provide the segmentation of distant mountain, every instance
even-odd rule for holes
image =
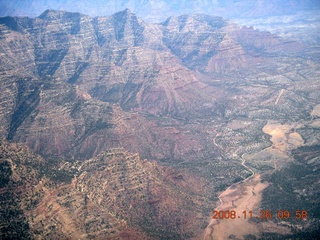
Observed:
[[[320,7],[318,0],[291,0],[287,1],[275,0],[270,1],[254,0],[232,0],[214,1],[210,0],[190,1],[173,1],[163,0],[159,1],[145,0],[123,0],[119,1],[111,0],[101,0],[92,2],[68,0],[48,1],[31,0],[23,1],[10,1],[0,0],[0,16],[25,16],[34,17],[38,16],[47,9],[64,10],[74,12],[79,12],[93,16],[107,16],[124,9],[129,8],[141,18],[153,21],[162,21],[172,15],[178,15],[194,13],[198,13],[222,16],[228,18],[251,17],[259,17],[273,15],[282,15],[295,13],[302,10],[313,10]]]
[[[126,9],[109,16],[94,17],[74,12],[47,10],[35,18],[23,17],[0,17],[0,113],[1,159],[0,192],[6,195],[1,201],[10,211],[1,211],[1,238],[31,237],[70,238],[151,239],[181,239],[202,238],[212,208],[217,206],[219,192],[251,175],[251,171],[244,164],[243,156],[250,155],[246,163],[259,174],[269,174],[286,167],[296,146],[294,136],[300,132],[307,146],[312,148],[315,156],[319,140],[318,136],[319,76],[319,56],[307,45],[248,27],[242,27],[220,17],[201,14],[188,14],[170,17],[161,23],[148,23]],[[269,135],[261,130],[270,122],[292,126],[283,134],[289,147],[277,157],[265,154],[264,149],[272,148]],[[313,191],[305,196],[316,198]],[[310,183],[312,191],[316,183]],[[303,227],[311,222],[305,221]]]

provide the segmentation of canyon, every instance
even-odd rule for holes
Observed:
[[[320,65],[317,45],[283,38],[269,32],[238,25],[221,17],[196,14],[173,16],[160,23],[150,23],[141,19],[127,9],[109,16],[97,17],[71,12],[47,10],[37,17],[0,17],[0,132],[1,140],[0,169],[1,213],[0,238],[7,239],[21,238],[30,239],[54,238],[77,239],[204,239],[213,210],[219,207],[222,197],[229,198],[231,186],[237,186],[231,194],[236,206],[243,206],[246,197],[254,200],[247,210],[269,209],[275,212],[286,207],[289,211],[308,210],[309,218],[302,221],[292,218],[284,222],[274,218],[267,223],[241,223],[234,229],[243,229],[237,237],[232,231],[223,236],[235,239],[268,239],[298,236],[311,238],[319,232],[319,189],[319,147]],[[226,219],[214,227],[226,228],[233,223]],[[259,189],[254,197],[249,190],[252,186]],[[246,224],[254,224],[254,230],[246,230]],[[233,204],[226,206],[220,209],[232,209]]]

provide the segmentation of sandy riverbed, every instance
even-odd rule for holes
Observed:
[[[212,219],[206,230],[205,237],[206,240],[213,239],[217,240],[228,239],[228,237],[233,235],[241,239],[243,238],[243,235],[251,234],[255,235],[259,233],[259,230],[256,224],[251,221],[250,222],[249,211],[253,211],[252,212],[253,217],[260,216],[259,204],[261,200],[261,196],[262,192],[268,185],[267,183],[262,183],[259,175],[255,175],[255,176],[242,183],[236,184],[232,187],[228,189],[220,195],[220,199],[222,200],[222,204],[216,209],[217,211],[224,210],[234,210],[237,215],[235,219]],[[247,219],[244,219],[243,211],[246,211],[247,215]]]

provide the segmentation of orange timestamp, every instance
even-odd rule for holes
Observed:
[[[276,214],[273,214],[271,210],[260,210],[260,214],[256,216],[254,216],[252,211],[246,211],[246,210],[240,213],[238,213],[234,210],[221,210],[219,211],[214,209],[212,219],[251,219],[255,218],[263,220],[269,220],[275,217],[281,220],[283,219],[285,220],[291,218],[306,220],[308,217],[308,212],[305,210],[296,210],[295,212],[291,212],[287,210],[278,210]]]

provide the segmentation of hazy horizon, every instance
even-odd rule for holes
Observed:
[[[8,1],[0,0],[0,16],[19,16],[36,17],[48,9],[82,13],[93,17],[98,16],[107,16],[127,8],[139,17],[152,22],[160,22],[171,16],[194,13],[200,13],[219,16],[226,18],[254,18],[293,14],[306,10],[320,10],[320,5],[319,1],[313,0],[302,1],[296,0],[291,0],[287,1],[277,0],[270,1],[252,0],[247,1],[241,0],[230,0],[222,1],[218,0],[182,1],[173,1],[163,0],[159,1],[147,0],[123,0],[119,1],[111,0],[101,0],[90,2],[82,0],[78,1],[72,0],[42,1],[44,0]]]

